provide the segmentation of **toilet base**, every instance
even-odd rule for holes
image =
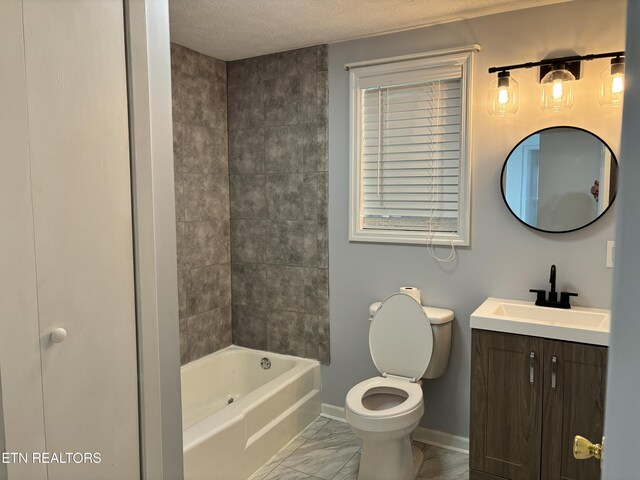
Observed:
[[[412,452],[414,471],[414,478],[417,476],[421,469],[424,462],[424,456],[423,451],[416,446],[412,445]]]
[[[383,441],[363,440],[363,444],[359,470],[357,480],[414,480],[422,466],[423,460],[423,454],[421,450],[411,444],[410,434],[406,434],[402,437]]]

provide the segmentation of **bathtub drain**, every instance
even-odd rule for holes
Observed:
[[[260,364],[263,369],[267,370],[271,367],[271,363],[270,360],[266,357],[265,357],[261,359]]]

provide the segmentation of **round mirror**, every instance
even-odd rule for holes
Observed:
[[[594,222],[608,210],[616,197],[618,163],[610,147],[599,137],[585,130],[574,127],[551,127],[531,134],[516,145],[507,158],[502,169],[501,183],[502,195],[511,213],[523,223],[537,230],[554,233],[563,233],[580,229]]]

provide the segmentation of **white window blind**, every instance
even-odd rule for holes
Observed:
[[[442,232],[456,232],[458,225],[460,150],[460,140],[462,113],[460,68],[454,78],[403,85],[382,86],[364,89],[362,93],[362,171],[363,193],[362,228],[391,229]]]
[[[474,45],[449,50],[347,64],[350,74],[350,173],[349,240],[357,241],[451,245],[469,245],[470,228],[470,105],[472,78],[473,52],[478,51],[480,46]]]

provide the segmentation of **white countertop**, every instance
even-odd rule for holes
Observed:
[[[562,309],[536,306],[534,302],[504,299],[489,297],[471,315],[470,325],[472,329],[477,329],[524,335],[598,345],[608,346],[611,320],[610,310],[580,307],[573,307],[569,309]]]

